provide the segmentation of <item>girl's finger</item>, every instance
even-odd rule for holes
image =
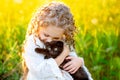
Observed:
[[[72,64],[71,61],[67,63],[63,66],[64,70],[66,68]]]
[[[66,56],[66,59],[70,59],[70,60],[74,58],[72,56],[68,56],[67,58]]]
[[[72,72],[77,68],[75,67],[74,67],[67,72],[71,72],[70,73]]]
[[[74,74],[78,69],[77,67],[74,71],[73,71],[69,73]]]
[[[71,65],[67,67],[63,70],[65,70],[68,71],[72,69],[74,67]]]

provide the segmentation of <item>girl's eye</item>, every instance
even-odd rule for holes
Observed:
[[[47,34],[43,34],[47,37],[49,37],[49,35]]]
[[[52,39],[54,40],[59,40],[59,38],[57,37],[55,38]]]

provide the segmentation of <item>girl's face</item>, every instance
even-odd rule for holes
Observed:
[[[39,38],[40,36],[41,41],[46,42],[50,42],[54,40],[62,40],[64,32],[64,29],[54,26],[49,26],[47,27],[40,27],[39,34]]]

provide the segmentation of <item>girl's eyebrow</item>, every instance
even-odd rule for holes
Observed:
[[[61,37],[53,37],[53,39],[59,39]]]
[[[55,37],[51,37],[54,39],[59,39],[61,38],[57,36]],[[47,37],[50,37],[50,35],[45,33],[43,34]]]

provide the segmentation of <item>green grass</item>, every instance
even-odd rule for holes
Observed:
[[[70,8],[74,16],[75,21],[77,28],[77,34],[75,34],[75,44],[76,42],[75,48],[78,55],[83,57],[85,62],[85,64],[91,73],[94,80],[120,80],[120,75],[119,77],[120,71],[120,21],[120,5],[119,7],[120,1],[118,0],[60,0],[67,4]],[[25,38],[26,30],[31,17],[36,8],[37,8],[43,4],[44,4],[53,0],[44,0],[46,1],[38,0],[33,0],[35,1],[29,0],[1,0],[0,4],[2,7],[0,9],[0,80],[18,80],[21,76],[22,72],[21,65],[22,58],[21,54],[22,50],[22,45]]]

